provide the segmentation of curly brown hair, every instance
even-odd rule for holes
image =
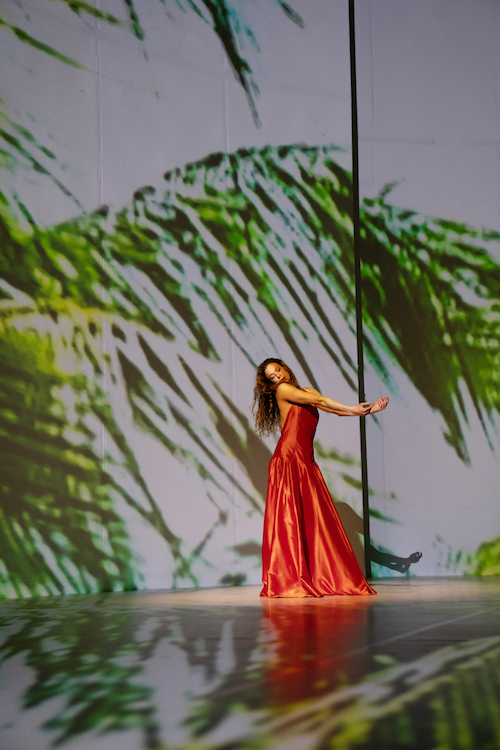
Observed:
[[[265,377],[265,370],[268,365],[272,363],[278,364],[286,370],[290,376],[290,384],[300,389],[300,387],[294,374],[290,368],[279,358],[273,357],[265,360],[257,367],[256,382],[252,410],[254,414],[256,430],[260,436],[266,436],[275,433],[280,425],[280,413],[275,395],[276,385]]]

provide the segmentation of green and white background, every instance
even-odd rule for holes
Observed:
[[[2,161],[0,329],[1,594],[8,597],[132,588],[258,583],[267,465],[275,441],[261,442],[254,433],[250,411],[255,367],[266,356],[280,355],[306,383],[345,402],[356,402],[357,378],[351,175],[351,104],[348,4],[346,0],[112,0],[97,5],[59,0],[3,1],[1,28]],[[367,421],[372,543],[380,551],[405,556],[417,549],[424,553],[412,575],[498,573],[500,563],[500,533],[498,452],[500,255],[499,184],[499,8],[494,2],[356,2],[366,396],[391,395],[391,406],[380,418]],[[322,417],[315,451],[336,502],[362,515],[358,421]],[[378,576],[392,572],[377,565]]]
[[[356,3],[360,168],[361,191],[371,234],[365,256],[365,332],[383,364],[373,369],[374,358],[368,353],[366,393],[377,393],[385,380],[394,396],[390,409],[384,413],[384,438],[380,441],[372,423],[368,422],[368,471],[371,486],[379,492],[371,503],[372,514],[378,510],[383,518],[371,520],[372,542],[397,552],[412,546],[424,553],[421,562],[410,570],[418,575],[500,574],[499,362],[500,224],[499,150],[500,140],[500,8],[496,2],[360,1]]]

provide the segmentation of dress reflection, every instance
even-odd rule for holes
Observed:
[[[316,597],[339,594],[368,595],[376,593],[364,578],[321,473],[314,459],[313,441],[318,419],[318,409],[341,416],[365,416],[385,409],[389,398],[381,398],[376,403],[366,402],[351,407],[321,395],[315,388],[301,388],[289,367],[279,359],[272,358],[264,361],[257,370],[254,404],[257,431],[263,436],[281,427],[281,436],[269,466],[269,477],[264,524],[263,552],[263,588],[260,595],[270,597]]]
[[[263,600],[266,640],[266,663],[268,702],[275,707],[293,704],[319,697],[360,681],[370,668],[370,658],[369,649],[365,648],[369,639],[369,610],[372,601],[367,598],[325,599],[321,601],[309,602],[302,600],[279,600],[267,598]]]

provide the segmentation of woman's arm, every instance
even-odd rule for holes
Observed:
[[[365,416],[369,414],[374,414],[385,409],[389,402],[389,397],[381,397],[373,404],[369,410],[364,413]],[[348,413],[340,411],[316,404],[317,408],[318,408],[326,412],[335,414],[338,416],[356,416],[352,412]],[[322,396],[315,388],[309,387],[303,390],[315,394],[320,397]]]
[[[301,390],[287,383],[280,383],[276,390],[276,396],[279,407],[280,401],[302,405],[312,405],[329,412],[347,416],[363,416],[368,413],[375,405],[370,402],[361,403],[355,406],[348,406],[328,397],[321,395],[316,389],[312,389]]]
[[[321,406],[317,404],[317,408],[328,413],[334,414],[338,416],[343,416],[345,417],[350,416],[354,416],[354,414],[331,409],[325,406]],[[303,389],[308,392],[313,393],[319,396],[322,396],[317,390],[311,387],[306,387],[308,388]]]
[[[389,397],[380,397],[371,407],[369,411],[365,412],[364,416],[372,415],[385,409],[389,402]],[[319,406],[318,408],[328,412],[333,413],[339,416],[354,416],[353,414],[349,414],[336,411],[323,407]]]

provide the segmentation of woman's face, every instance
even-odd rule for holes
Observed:
[[[265,377],[271,382],[276,385],[280,384],[282,382],[289,382],[290,378],[289,374],[280,364],[275,362],[270,362],[266,367],[264,371]]]

